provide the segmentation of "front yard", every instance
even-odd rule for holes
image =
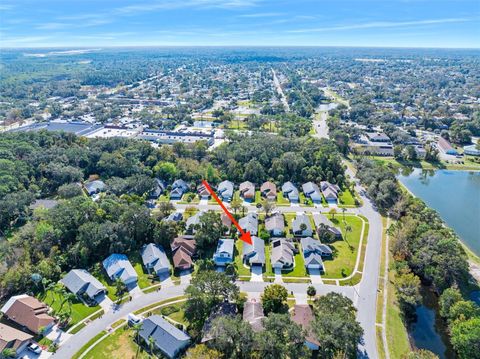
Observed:
[[[238,239],[236,240],[235,241],[234,262],[235,269],[238,276],[250,276],[250,269],[245,267],[243,264],[242,258],[243,254],[243,241]]]

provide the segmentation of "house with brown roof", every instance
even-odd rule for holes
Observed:
[[[24,294],[11,297],[0,310],[8,319],[27,329],[36,334],[40,333],[40,331],[50,329],[54,324],[55,318],[49,315],[48,316],[49,307],[35,298]]]
[[[269,181],[267,181],[262,184],[260,188],[261,194],[261,195],[269,200],[273,200],[272,201],[276,200],[277,196],[277,189],[275,184]]]
[[[300,325],[306,332],[306,338],[305,344],[309,349],[314,350],[318,350],[320,345],[320,344],[315,336],[312,331],[310,324],[314,317],[313,312],[310,305],[295,305],[292,314],[292,320],[296,323]]]
[[[33,337],[32,335],[26,333],[5,324],[0,323],[0,353],[6,349],[14,349],[18,353],[24,350],[30,342]]]
[[[244,181],[246,182],[241,183],[239,187],[240,196],[244,198],[244,200],[249,201],[253,200],[255,196],[255,186],[252,182],[248,181]]]
[[[193,264],[192,256],[196,253],[196,241],[191,237],[176,237],[171,244],[171,248],[173,255],[172,259],[173,259],[174,268],[178,270],[188,270],[192,268]]]

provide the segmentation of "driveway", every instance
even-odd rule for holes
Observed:
[[[263,271],[261,266],[255,265],[251,267],[251,279],[249,280],[256,282],[263,282]]]
[[[180,282],[182,285],[185,284],[189,284],[191,279],[191,271],[187,270],[189,271],[184,271],[180,272],[179,277],[180,275]]]
[[[98,299],[98,303],[104,311],[106,313],[112,309],[113,302],[108,296],[104,295]]]
[[[46,337],[56,343],[60,345],[61,344],[72,336],[72,334],[68,334],[63,331],[64,330],[59,329],[57,325],[54,325],[51,330],[47,332]]]
[[[129,294],[131,295],[132,299],[135,298],[139,297],[139,296],[143,295],[143,293],[138,285],[133,286],[135,287],[129,288]]]
[[[321,273],[319,269],[310,269],[309,271],[311,282],[314,284],[323,284],[322,278],[321,277]]]
[[[283,283],[283,279],[281,273],[281,269],[276,269],[274,270],[275,276],[274,282],[277,283]]]

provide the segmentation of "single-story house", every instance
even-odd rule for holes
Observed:
[[[272,244],[271,257],[271,264],[274,269],[287,269],[293,267],[294,263],[294,255],[297,251],[295,246],[291,240],[286,238],[282,238],[273,240]]]
[[[23,351],[26,348],[33,338],[33,336],[24,332],[7,325],[3,323],[0,323],[0,354],[6,349],[12,349],[19,353]]]
[[[256,236],[252,236],[252,243],[251,245],[247,243],[243,243],[243,260],[251,266],[254,265],[259,265],[263,266],[265,263],[265,245],[264,241],[260,238]]]
[[[319,235],[321,239],[325,232],[327,232],[334,236],[337,240],[342,238],[342,234],[340,230],[341,229],[336,228],[332,222],[324,215],[320,213],[314,213],[313,217],[318,235]]]
[[[118,254],[114,253],[107,258],[103,261],[103,266],[109,277],[112,281],[119,279],[126,285],[130,285],[136,283],[138,279],[138,276],[135,270],[129,261],[126,255],[122,254]]]
[[[318,350],[320,345],[318,340],[313,333],[310,324],[314,317],[313,312],[310,305],[306,304],[300,305],[296,304],[292,313],[292,321],[298,324],[305,330],[307,334],[305,340],[306,338],[305,344],[309,349],[314,350]]]
[[[161,180],[157,178],[155,178],[155,182],[153,190],[151,191],[149,195],[149,199],[157,199],[165,192],[166,188],[166,183]]]
[[[452,155],[456,156],[458,153],[452,146],[449,141],[442,137],[439,137],[437,144],[437,149],[438,147],[439,151],[445,154]]]
[[[311,199],[313,203],[320,204],[322,200],[322,195],[319,188],[315,183],[311,182],[308,182],[302,185],[302,189],[306,197],[310,198]]]
[[[225,232],[227,233],[229,232],[232,225],[232,222],[230,218],[227,214],[222,211],[221,218],[222,223],[224,226],[228,228],[229,229]]]
[[[220,183],[217,188],[217,193],[220,198],[224,201],[230,202],[233,197],[234,191],[234,185],[231,181],[225,180]]]
[[[301,243],[304,260],[305,266],[308,270],[313,269],[317,269],[324,270],[322,257],[332,257],[332,251],[330,247],[311,237],[306,237],[301,239]]]
[[[149,273],[154,273],[158,276],[170,274],[170,263],[165,252],[164,248],[160,245],[149,243],[151,244],[144,245],[141,251],[142,260],[145,267]]]
[[[237,305],[233,303],[226,302],[222,302],[217,306],[213,309],[211,313],[205,322],[202,329],[203,335],[201,343],[207,342],[215,338],[214,333],[211,332],[212,327],[212,323],[216,318],[228,316],[233,318],[237,313]]]
[[[255,213],[248,213],[245,217],[241,218],[238,222],[239,224],[245,231],[250,232],[251,235],[257,235],[258,233],[258,215]]]
[[[189,186],[184,180],[180,179],[177,179],[172,185],[172,189],[170,193],[170,199],[177,200],[181,199],[184,194],[189,191]]]
[[[194,234],[196,231],[196,226],[200,224],[200,222],[201,216],[206,212],[200,211],[191,216],[187,219],[185,224],[186,232],[190,234]]]
[[[473,144],[475,145],[468,145],[463,147],[465,156],[466,155],[475,156],[480,156],[480,149],[477,148],[477,145]]]
[[[327,181],[321,181],[320,184],[321,191],[327,202],[334,203],[338,201],[338,197],[340,190],[339,186],[331,183]]]
[[[265,229],[269,232],[271,236],[280,236],[284,235],[285,229],[284,216],[280,213],[276,213],[265,219]]]
[[[248,301],[244,305],[243,316],[243,320],[247,322],[251,325],[254,332],[259,332],[263,330],[263,320],[265,317],[262,305],[258,300],[253,299]]]
[[[165,221],[180,222],[183,218],[183,214],[180,212],[174,212],[170,214],[170,215],[163,219],[163,221]]]
[[[71,269],[60,281],[64,286],[74,294],[78,296],[83,298],[87,297],[91,301],[97,302],[98,297],[107,292],[106,288],[100,281],[90,274],[87,270],[83,269]]]
[[[255,197],[255,186],[252,182],[248,181],[247,181],[240,183],[239,189],[240,195],[244,200],[248,201],[252,201]]]
[[[103,181],[99,180],[92,180],[94,181],[89,181],[85,183],[84,182],[84,187],[88,194],[89,195],[91,196],[95,194],[99,193],[105,190],[106,189],[106,185]]]
[[[288,198],[291,203],[298,203],[299,201],[299,192],[297,188],[292,182],[288,181],[289,182],[284,183],[282,187],[282,191],[283,195],[284,198]]]
[[[49,209],[51,209],[57,206],[58,205],[58,201],[57,200],[47,199],[38,199],[28,207],[32,210],[34,210],[38,208]]]
[[[309,217],[305,214],[301,213],[303,214],[297,214],[296,218],[292,220],[292,231],[295,236],[302,237],[312,236],[313,232]]]
[[[269,200],[275,201],[277,197],[277,189],[275,184],[269,181],[267,181],[262,184],[260,188],[261,195]]]
[[[205,185],[201,184],[197,186],[197,192],[200,198],[203,199],[209,199],[210,197],[210,193]]]
[[[55,322],[55,318],[49,315],[49,307],[34,297],[24,294],[20,295],[12,296],[0,310],[4,315],[8,319],[36,334],[39,334],[41,330],[47,331],[52,328]]]
[[[178,270],[188,270],[192,268],[193,262],[192,257],[196,251],[196,241],[192,238],[180,237],[176,237],[171,244],[171,248],[173,255],[173,260],[174,268]]]
[[[214,263],[219,266],[224,266],[228,264],[233,262],[235,242],[234,239],[219,239],[216,251],[213,256]]]
[[[153,338],[155,348],[161,351],[167,358],[176,358],[189,346],[191,339],[186,333],[179,329],[169,322],[158,315],[153,315],[143,320],[139,335],[148,346],[149,338]]]

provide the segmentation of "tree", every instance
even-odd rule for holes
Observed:
[[[244,321],[240,316],[232,317],[222,316],[213,320],[209,333],[213,338],[209,344],[212,348],[217,350],[222,353],[225,358],[246,358],[244,359],[250,358],[254,347],[254,336],[253,331],[249,323]]]
[[[174,180],[177,174],[177,169],[175,164],[170,162],[160,162],[156,165],[155,165],[153,169],[158,177],[159,178],[170,182]]]
[[[230,278],[223,273],[212,271],[202,271],[192,278],[191,284],[186,288],[185,293],[187,297],[187,301],[185,305],[185,317],[195,330],[199,330],[203,327],[204,322],[210,314],[213,308],[224,300],[237,301],[239,294],[239,289]]]
[[[218,359],[222,358],[222,353],[217,350],[209,348],[204,344],[198,344],[194,346],[189,348],[185,355],[185,359]]]
[[[231,210],[232,208],[235,214],[236,214],[238,210],[242,208],[243,201],[239,198],[238,197],[234,197],[231,201],[230,204]]]
[[[465,321],[457,321],[452,324],[451,329],[451,342],[460,359],[471,359],[480,357],[480,317],[476,317]]]
[[[135,336],[135,340],[137,344],[137,349],[135,357],[139,356],[138,355],[138,352],[140,348],[140,345],[139,334],[142,328],[142,323],[137,323],[132,326],[132,330],[133,330]]]
[[[220,238],[222,238],[227,228],[223,224],[220,214],[213,211],[208,211],[201,216],[199,225],[196,229],[195,236],[197,247],[200,252],[204,250],[217,243]]]
[[[312,330],[321,344],[319,351],[319,356],[326,359],[334,357],[336,353],[343,351],[348,358],[356,358],[357,348],[363,335],[363,331],[356,319],[356,310],[351,300],[338,293],[330,293],[315,300],[313,310],[315,315],[311,324]]]
[[[162,219],[168,216],[175,210],[175,206],[169,201],[163,201],[158,204],[159,213],[159,218]]]
[[[120,301],[124,293],[125,294],[127,292],[127,288],[125,284],[120,279],[116,279],[114,283],[115,289],[115,295],[116,295],[118,299],[118,303],[120,303]]]
[[[267,359],[274,359],[309,358],[308,350],[304,344],[305,340],[305,334],[300,325],[293,322],[288,314],[271,313],[263,320],[264,330],[258,333],[256,343],[259,353],[259,357]]]
[[[266,287],[261,297],[262,299],[262,303],[265,314],[266,315],[271,312],[276,313],[286,312],[286,303],[288,295],[286,288],[278,284],[273,284]]]
[[[78,196],[83,195],[83,193],[82,189],[80,185],[75,183],[69,183],[71,184],[67,184],[61,185],[58,189],[58,193],[61,198],[66,199],[72,198]]]
[[[450,316],[450,310],[453,305],[463,299],[461,294],[458,288],[452,287],[450,287],[445,290],[441,295],[439,299],[439,303],[440,313],[441,316],[446,319]]]
[[[433,353],[430,351],[423,349],[419,349],[421,350],[415,350],[403,355],[401,359],[438,359],[438,356]]]
[[[403,310],[407,312],[408,314],[412,314],[415,307],[421,300],[420,291],[420,279],[414,274],[408,270],[403,270],[396,274],[394,283],[398,299]]]
[[[17,354],[17,351],[15,349],[11,348],[6,348],[1,352],[2,356],[2,357],[9,358],[15,358]]]
[[[343,217],[343,221],[345,224],[345,214],[347,210],[345,207],[342,207],[341,209]]]
[[[451,306],[449,313],[448,319],[450,323],[454,322],[458,320],[465,321],[475,317],[480,317],[480,308],[477,304],[470,300],[466,301],[462,300],[457,302]]]
[[[351,226],[347,224],[345,227],[345,240],[348,244],[347,236],[348,238],[348,233],[351,233],[352,232],[352,228]]]
[[[262,199],[261,204],[262,209],[265,211],[267,217],[268,216],[272,212],[276,207],[275,203],[272,201],[267,200],[269,199]]]
[[[154,338],[151,336],[149,336],[148,339],[148,346],[150,354],[153,354],[154,350],[155,338]]]
[[[310,297],[314,297],[316,295],[316,291],[315,287],[311,286],[308,286],[307,291],[307,295]]]
[[[335,208],[331,208],[329,211],[329,213],[333,220],[334,218],[335,220],[335,215],[337,214],[337,210]]]

